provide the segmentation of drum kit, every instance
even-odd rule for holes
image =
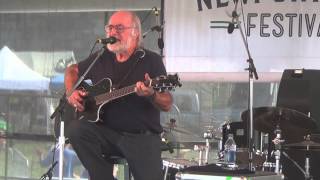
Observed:
[[[254,132],[254,149],[253,164],[256,171],[262,171],[273,172],[277,174],[284,174],[285,177],[291,172],[282,172],[283,168],[288,164],[283,163],[282,159],[285,158],[291,162],[291,166],[295,166],[303,175],[304,179],[313,179],[313,175],[310,170],[311,170],[310,160],[311,160],[310,152],[320,152],[320,144],[311,140],[311,138],[320,140],[319,134],[313,134],[318,129],[314,119],[307,115],[292,109],[277,107],[260,107],[258,108],[253,108]],[[200,146],[196,145],[194,150],[199,151],[199,162],[184,160],[184,164],[180,165],[181,159],[163,159],[164,171],[168,173],[168,169],[173,168],[178,171],[184,168],[192,166],[203,166],[208,165],[209,153],[212,140],[218,141],[217,146],[218,151],[216,164],[223,168],[227,167],[224,163],[224,144],[229,133],[234,134],[234,139],[237,145],[236,160],[236,169],[243,169],[248,168],[249,159],[248,156],[248,133],[247,128],[249,112],[247,111],[242,112],[241,117],[242,121],[238,122],[227,122],[221,127],[210,127],[204,132],[203,137],[205,141],[205,145]],[[304,167],[301,167],[301,163],[296,162],[296,157],[290,157],[288,151],[304,151]],[[181,128],[174,127],[169,129],[167,125],[168,130],[186,134],[189,132]],[[174,179],[171,177],[165,176],[164,179]],[[218,132],[222,134],[217,134]]]

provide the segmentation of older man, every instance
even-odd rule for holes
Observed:
[[[159,134],[163,131],[160,122],[160,110],[166,111],[170,110],[172,103],[172,97],[169,92],[157,92],[152,88],[145,85],[143,81],[162,75],[166,75],[166,71],[161,58],[159,55],[143,48],[141,45],[141,24],[139,19],[134,13],[126,11],[114,12],[105,28],[106,37],[113,37],[117,39],[116,43],[112,44],[108,44],[104,52],[94,65],[87,75],[85,79],[91,79],[94,85],[104,78],[110,78],[115,89],[135,85],[135,93],[114,100],[103,105],[101,109],[103,113],[100,118],[103,120],[96,123],[89,122],[85,120],[73,121],[68,128],[70,132],[70,141],[83,164],[88,169],[91,180],[100,180],[113,179],[112,172],[113,165],[111,161],[108,161],[108,157],[117,156],[123,156],[127,161],[136,180],[153,180],[162,179],[162,165],[160,145],[161,141]],[[79,111],[86,111],[85,107],[83,103],[83,98],[88,95],[88,92],[77,90],[71,93],[72,87],[78,79],[85,71],[97,54],[94,55],[79,63],[71,66],[66,70],[65,81],[66,91],[69,95],[67,99],[69,104],[73,106]]]

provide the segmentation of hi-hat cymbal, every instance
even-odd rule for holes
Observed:
[[[279,125],[283,135],[287,138],[295,140],[298,135],[301,139],[305,134],[309,134],[314,131],[317,127],[314,119],[298,111],[291,109],[279,107],[259,107],[253,109],[254,128],[259,131],[274,134],[277,125]],[[248,122],[249,120],[249,111],[247,110],[241,113],[241,117],[243,121]]]

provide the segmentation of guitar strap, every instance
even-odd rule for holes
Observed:
[[[118,89],[122,84],[128,77],[133,71],[138,63],[140,61],[144,58],[145,54],[146,54],[144,49],[140,48],[136,50],[134,54],[136,54],[140,52],[142,54],[140,55],[139,55],[137,60],[135,61],[133,65],[126,74],[119,82],[120,83],[118,83],[114,85],[113,86],[114,89]]]

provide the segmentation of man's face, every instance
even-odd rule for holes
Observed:
[[[107,37],[113,36],[114,37],[119,40],[116,43],[112,44],[108,44],[107,46],[109,50],[115,53],[121,53],[126,52],[131,48],[135,49],[137,46],[138,33],[137,29],[134,25],[133,19],[131,14],[127,12],[118,12],[114,14],[113,14],[109,21],[109,24],[105,26],[105,32]]]

